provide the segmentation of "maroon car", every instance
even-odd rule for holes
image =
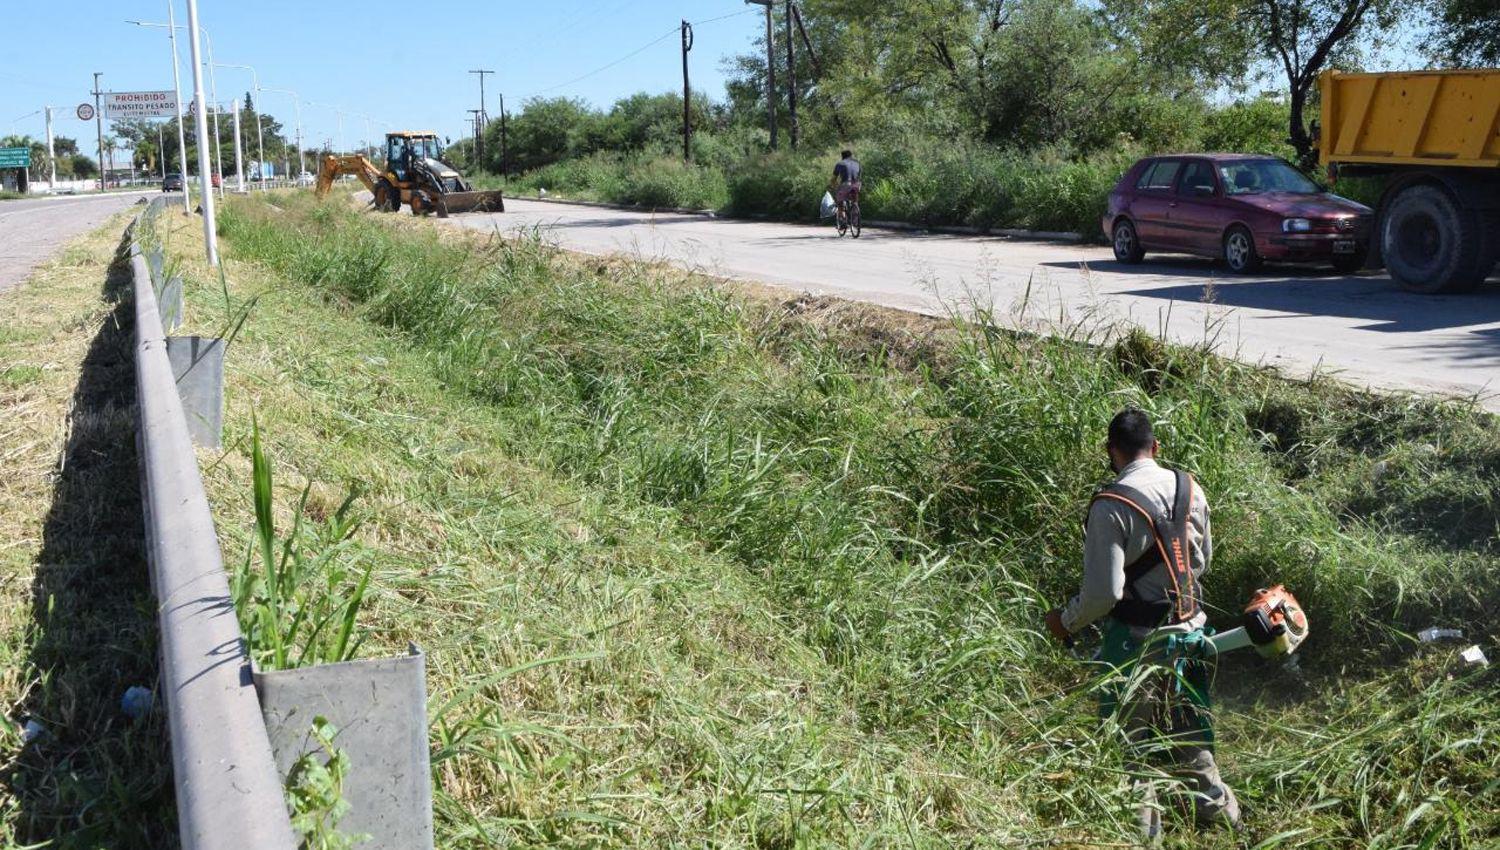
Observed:
[[[1116,258],[1123,263],[1139,263],[1147,250],[1192,254],[1223,259],[1233,272],[1245,273],[1257,271],[1266,260],[1328,263],[1341,272],[1354,272],[1363,266],[1371,233],[1371,208],[1324,191],[1282,159],[1262,155],[1190,154],[1152,157],[1139,161],[1123,176],[1110,195],[1102,230],[1112,241]]]

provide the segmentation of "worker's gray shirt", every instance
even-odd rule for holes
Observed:
[[[1126,590],[1125,568],[1143,555],[1156,542],[1149,521],[1137,511],[1114,499],[1096,499],[1090,509],[1085,542],[1083,582],[1080,591],[1063,609],[1062,618],[1064,628],[1075,634],[1089,624],[1107,615]],[[1169,514],[1177,494],[1175,473],[1158,465],[1153,459],[1134,461],[1121,471],[1115,482],[1134,488]],[[1211,536],[1208,504],[1200,488],[1194,485],[1189,515],[1190,565],[1196,579],[1205,572],[1211,560]],[[1157,565],[1132,586],[1136,598],[1149,601],[1165,599],[1171,584],[1165,565]],[[1201,612],[1186,626],[1200,628],[1207,618]]]

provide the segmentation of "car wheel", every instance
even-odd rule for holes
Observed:
[[[1112,236],[1114,255],[1118,262],[1129,264],[1138,264],[1143,260],[1145,252],[1141,246],[1136,230],[1132,222],[1127,219],[1120,219],[1114,226]]]
[[[1248,229],[1237,225],[1228,231],[1224,239],[1224,249],[1223,253],[1225,261],[1231,271],[1238,274],[1252,273],[1259,270],[1263,265],[1263,260],[1256,249],[1253,237]]]
[[[1365,262],[1365,256],[1361,253],[1350,255],[1343,255],[1335,256],[1332,261],[1332,266],[1335,271],[1342,274],[1353,274],[1363,269]]]

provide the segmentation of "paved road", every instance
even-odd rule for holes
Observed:
[[[508,200],[506,214],[457,216],[447,221],[483,230],[537,229],[562,247],[593,253],[621,253],[669,261],[711,273],[929,313],[989,305],[1006,324],[1042,330],[1126,320],[1184,343],[1212,342],[1218,351],[1245,361],[1274,365],[1295,376],[1330,371],[1360,385],[1486,396],[1486,406],[1500,412],[1500,288],[1494,280],[1474,296],[1421,296],[1403,293],[1383,274],[1345,276],[1313,268],[1273,267],[1256,276],[1236,277],[1208,260],[1153,255],[1134,268],[1116,263],[1108,248],[994,238],[867,231],[861,240],[837,239],[830,228],[615,210],[526,200]]]
[[[24,281],[35,267],[69,240],[98,226],[116,212],[133,204],[142,196],[151,197],[154,192],[132,192],[98,195],[63,196],[13,200],[0,202],[0,294]]]

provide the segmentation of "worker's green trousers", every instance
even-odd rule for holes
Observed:
[[[1116,718],[1127,738],[1127,766],[1142,794],[1142,832],[1151,836],[1153,818],[1159,830],[1159,810],[1156,804],[1156,780],[1174,778],[1191,794],[1195,818],[1201,823],[1238,820],[1238,807],[1231,790],[1223,783],[1214,758],[1208,663],[1198,659],[1170,658],[1133,638],[1130,627],[1111,620],[1106,628],[1103,643],[1095,657],[1097,663],[1118,671],[1100,694],[1100,716]]]

